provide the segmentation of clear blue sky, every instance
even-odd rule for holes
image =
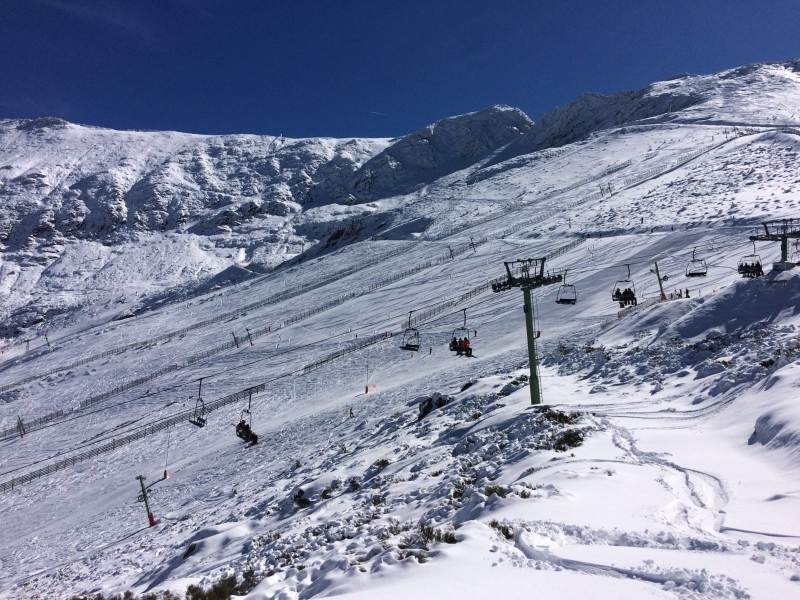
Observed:
[[[395,136],[414,131],[438,119],[499,103],[515,105],[534,118],[588,90],[605,94],[642,87],[680,72],[707,73],[758,61],[800,58],[800,0],[640,1],[573,0],[528,1],[304,0],[0,0],[0,118],[58,116],[74,122],[123,129],[166,129],[202,133],[283,134],[290,137],[325,136]]]

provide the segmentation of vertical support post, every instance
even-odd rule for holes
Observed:
[[[788,260],[788,236],[784,233],[781,237],[781,262],[786,263]]]
[[[144,502],[148,516],[149,523],[150,527],[155,526],[156,524],[154,516],[150,509],[149,504],[147,491],[144,484],[145,477],[141,475],[135,478],[140,481],[142,492],[142,494],[138,496],[137,501]]]
[[[538,374],[535,341],[535,337],[533,321],[533,307],[531,301],[530,288],[526,286],[522,288],[524,299],[524,307],[528,348],[530,372],[530,392],[532,405],[538,405],[542,403],[540,384]]]
[[[252,338],[250,333],[249,328],[246,328],[247,335],[251,346],[253,346],[253,343]]]
[[[239,348],[238,339],[236,337],[234,332],[232,332],[232,335],[234,339],[237,350]]]
[[[28,340],[26,340],[26,348],[25,352],[27,353],[29,351],[29,347],[30,341]]]
[[[20,433],[20,437],[23,438],[26,432],[23,421],[22,420],[20,416],[18,416],[18,419],[17,426]]]
[[[51,347],[47,334],[45,332],[44,336],[48,347]]]
[[[659,273],[657,262],[655,262],[655,274],[656,274],[660,290],[661,296],[661,301],[666,300],[666,296],[663,289],[662,280]]]

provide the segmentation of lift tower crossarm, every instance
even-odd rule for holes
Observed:
[[[788,261],[788,239],[800,239],[800,219],[795,219],[786,219],[763,222],[764,231],[764,235],[753,235],[749,237],[750,241],[777,241],[781,243],[781,258],[780,262],[773,263],[773,270],[778,271],[783,271],[793,269],[795,264]]]

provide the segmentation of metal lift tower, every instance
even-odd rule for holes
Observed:
[[[767,221],[762,223],[764,230],[764,234],[759,234],[750,236],[750,241],[777,241],[781,242],[781,261],[773,263],[772,271],[786,271],[794,268],[797,265],[788,260],[788,253],[789,239],[800,239],[800,219],[782,219],[784,220]]]

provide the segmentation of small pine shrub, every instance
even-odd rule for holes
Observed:
[[[519,494],[522,499],[529,499],[532,495],[530,490],[524,489]]]
[[[305,497],[305,492],[301,489],[296,492],[293,498],[294,504],[299,508],[304,508],[308,507],[311,503],[309,499]]]
[[[464,482],[458,481],[454,483],[452,495],[453,499],[458,500],[462,498],[465,487]]]
[[[553,449],[558,452],[564,452],[570,448],[579,447],[583,442],[583,433],[577,430],[570,429],[562,432],[555,436],[553,440]]]
[[[386,458],[382,458],[377,460],[373,463],[373,466],[379,469],[383,469],[389,465],[391,461]]]
[[[548,408],[541,413],[548,421],[564,425],[573,424],[579,421],[581,417],[581,413],[576,411],[568,413],[561,411]]]
[[[340,487],[338,482],[334,481],[327,487],[322,490],[321,494],[321,498],[324,500],[330,499],[332,497],[333,493],[337,491]]]
[[[403,549],[416,548],[424,550],[428,550],[430,546],[435,543],[441,543],[454,544],[458,541],[453,531],[438,529],[430,525],[420,524],[415,531],[410,532],[403,536],[400,542],[399,547]]]
[[[501,486],[498,485],[494,486],[490,486],[486,487],[484,491],[484,495],[488,497],[494,494],[501,498],[506,498],[507,494],[506,490]]]
[[[239,590],[235,574],[230,576],[223,578],[216,582],[208,589],[195,585],[190,585],[187,589],[186,596],[186,600],[229,600],[232,595],[238,594]]]
[[[496,530],[503,535],[506,539],[510,540],[514,538],[514,534],[513,529],[504,524],[499,523],[495,518],[489,524],[492,528]]]

